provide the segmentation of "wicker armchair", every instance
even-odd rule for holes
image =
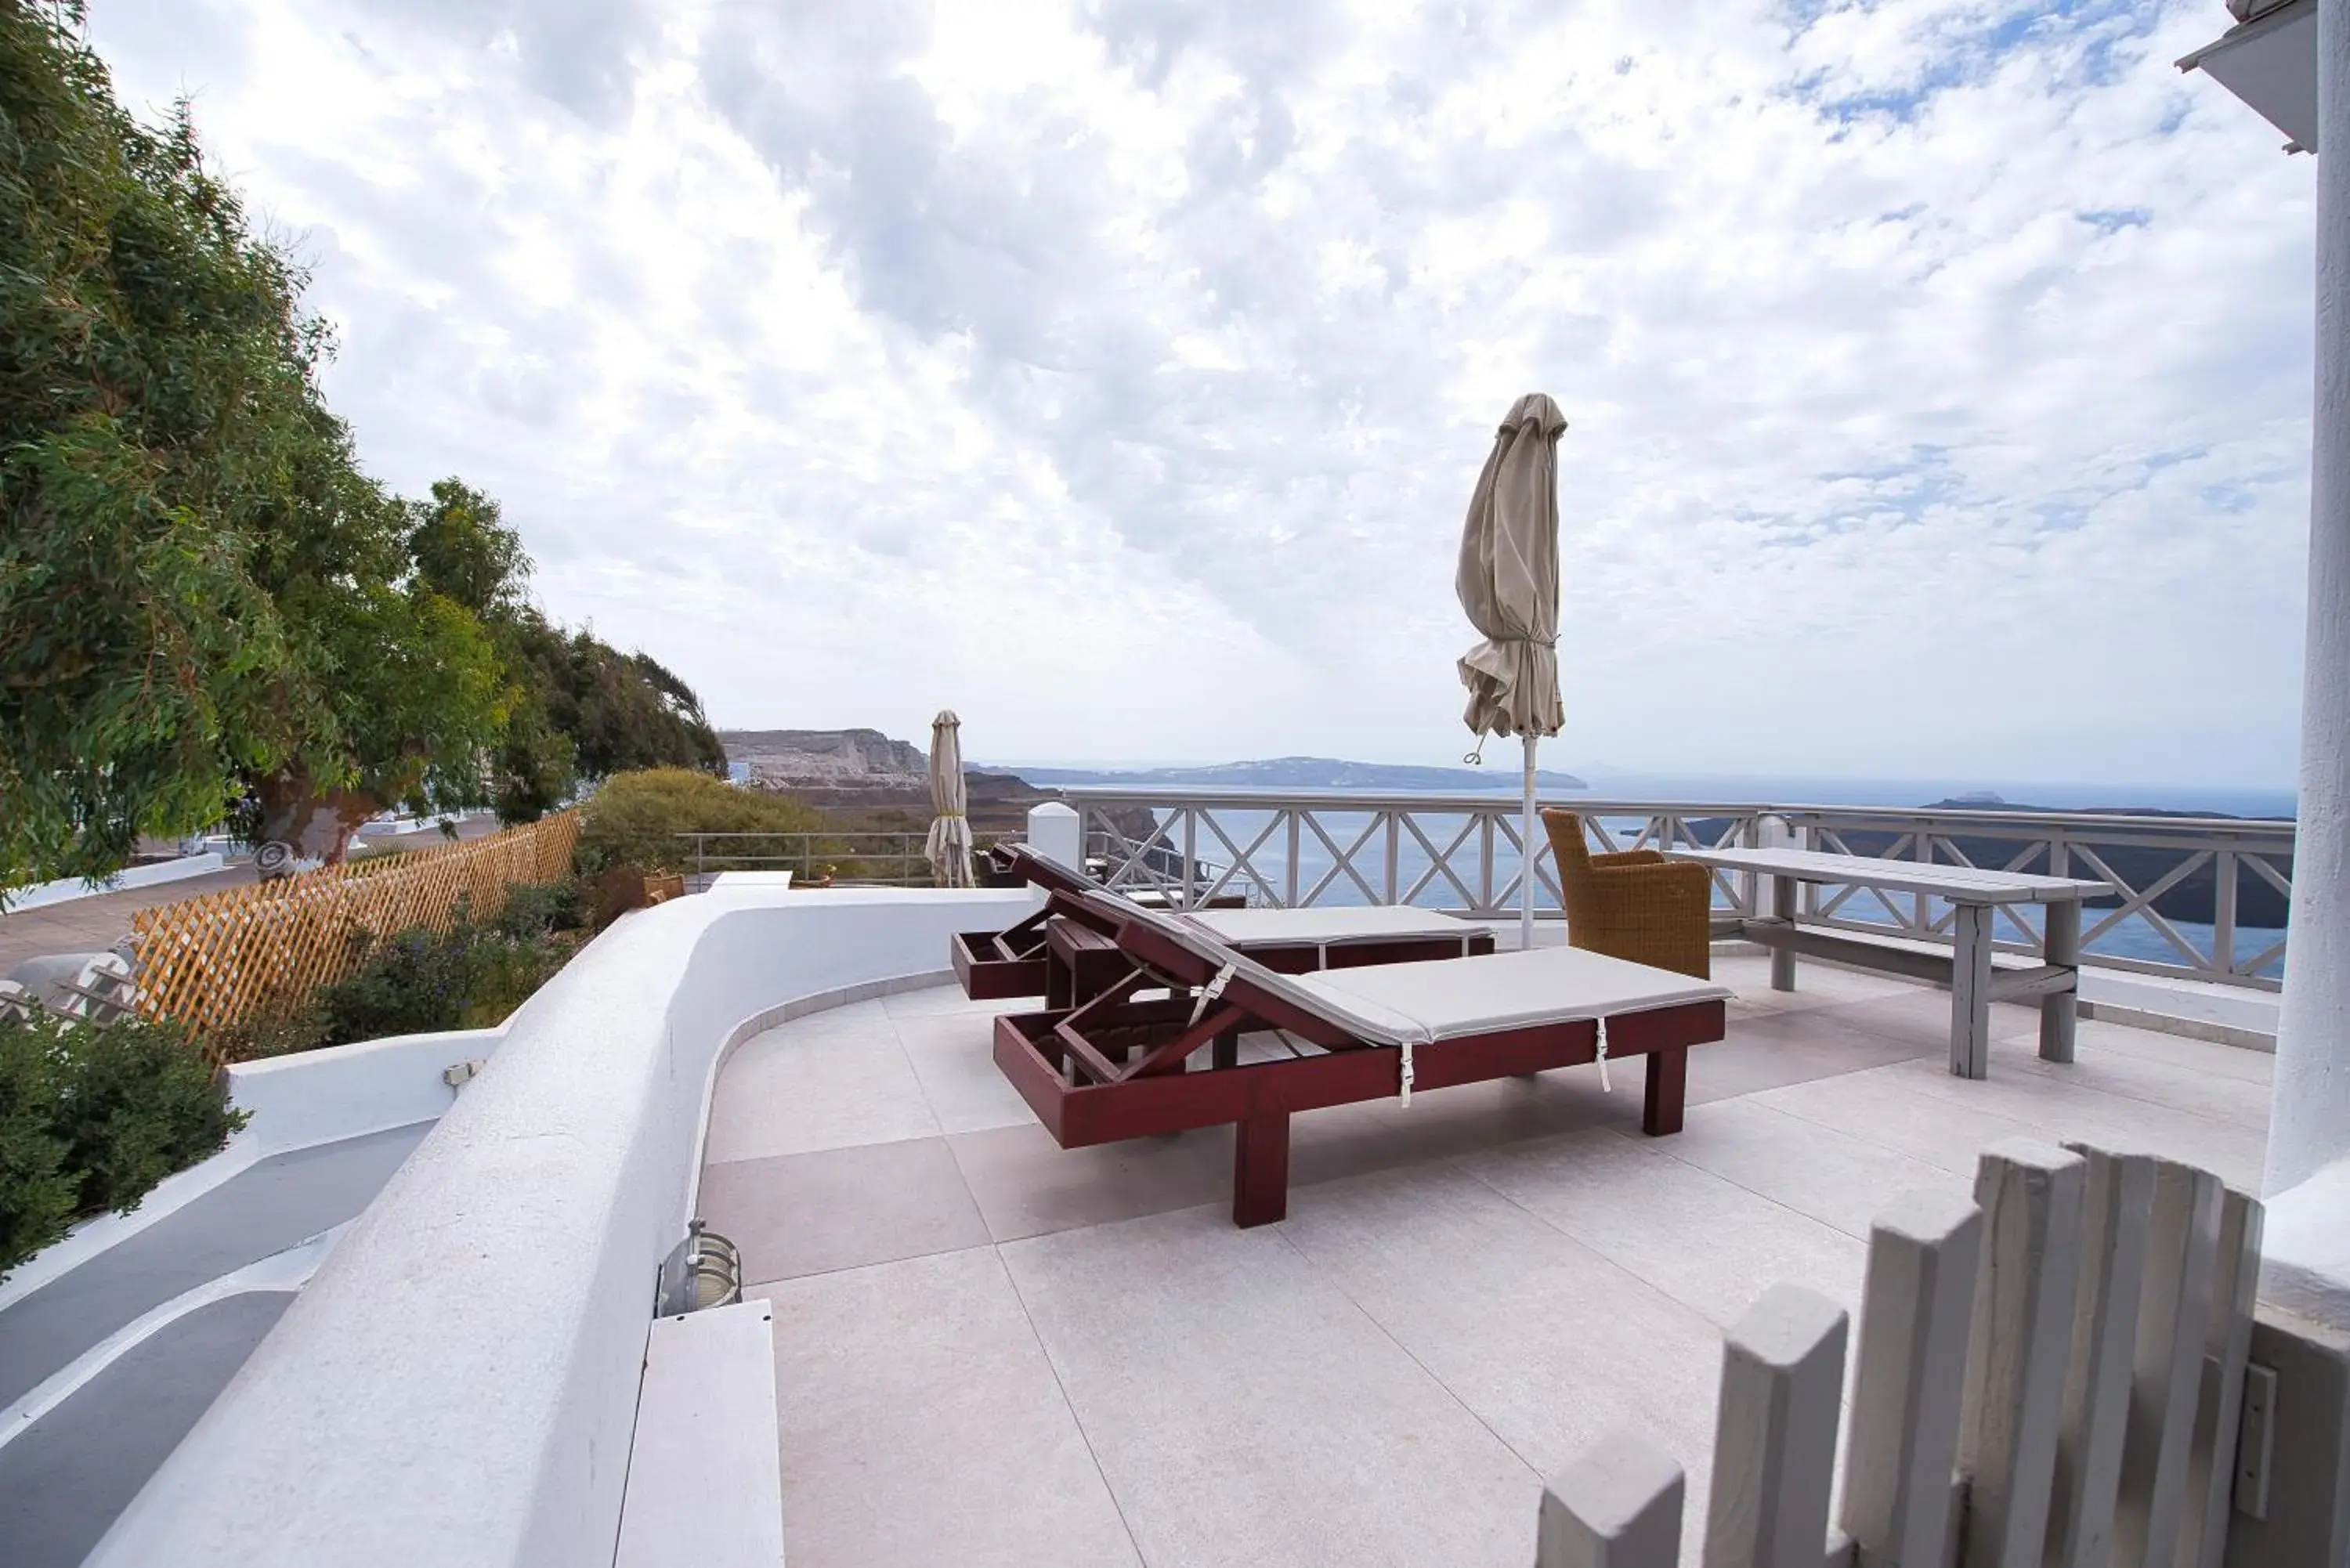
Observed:
[[[1700,978],[1710,978],[1711,876],[1703,866],[1670,861],[1654,849],[1596,855],[1589,853],[1581,817],[1573,812],[1547,808],[1542,814],[1559,871],[1570,946]]]

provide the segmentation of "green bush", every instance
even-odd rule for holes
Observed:
[[[46,1033],[28,1028],[0,1025],[0,1279],[17,1263],[65,1232],[76,1212],[78,1185],[66,1168],[67,1145],[52,1129],[59,1068],[49,1049]]]
[[[788,797],[742,788],[709,774],[683,769],[655,769],[613,775],[581,809],[581,830],[576,855],[580,869],[590,876],[622,867],[643,871],[680,871],[692,868],[692,846],[679,835],[689,833],[800,834],[822,831],[826,823],[817,810]],[[780,838],[729,841],[723,846],[729,854],[757,857],[798,856],[810,841]]]
[[[180,1026],[130,1019],[102,1027],[86,1027],[45,1020],[63,1064],[64,1091],[57,1096],[55,1127],[67,1142],[68,1164],[79,1176],[78,1209],[85,1213],[131,1210],[163,1178],[219,1148],[245,1118],[228,1106],[225,1085]]]
[[[380,940],[363,931],[353,934],[361,950],[352,973],[287,1007],[213,1033],[208,1039],[223,1060],[247,1061],[398,1034],[496,1025],[564,965],[586,936],[589,919],[584,887],[575,878],[550,883],[508,885],[504,904],[494,919],[476,924],[461,910],[450,931],[437,933],[421,926]]]
[[[37,1013],[30,1020],[0,1023],[0,1275],[56,1239],[79,1216],[133,1209],[161,1179],[217,1150],[246,1118],[228,1104],[225,1085],[179,1026],[133,1020],[90,1028]]]
[[[513,884],[506,888],[506,901],[491,926],[502,935],[525,941],[555,933],[584,930],[591,922],[584,887],[576,877],[543,884]]]
[[[476,924],[461,909],[450,929],[440,933],[421,926],[367,942],[364,956],[351,974],[315,992],[311,1002],[323,1029],[315,1044],[340,1044],[399,1034],[489,1026],[502,1022],[561,968],[577,948],[585,918],[575,884],[511,887],[507,904],[494,921]]]
[[[327,1044],[328,1023],[314,1001],[307,997],[301,1002],[210,1031],[205,1044],[220,1061],[234,1063],[269,1059],[312,1049]]]

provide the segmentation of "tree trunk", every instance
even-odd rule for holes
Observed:
[[[359,826],[384,809],[384,803],[365,792],[348,790],[317,791],[307,778],[295,774],[276,774],[255,786],[261,810],[258,844],[285,844],[294,864],[340,864]]]

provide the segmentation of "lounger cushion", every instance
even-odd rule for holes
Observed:
[[[1463,940],[1491,931],[1490,926],[1404,906],[1376,906],[1357,908],[1263,909],[1196,911],[1184,918],[1222,943],[1242,948],[1288,943],[1339,944],[1429,938]]]
[[[1540,948],[1486,956],[1336,970],[1287,978],[1287,985],[1315,1000],[1316,1011],[1368,1040],[1422,1043],[1724,999],[1731,993],[1719,984],[1572,948]]]

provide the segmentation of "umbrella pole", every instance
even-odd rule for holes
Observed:
[[[1530,949],[1534,944],[1533,928],[1536,882],[1536,771],[1537,738],[1531,732],[1523,735],[1523,785],[1522,835],[1522,949]]]

